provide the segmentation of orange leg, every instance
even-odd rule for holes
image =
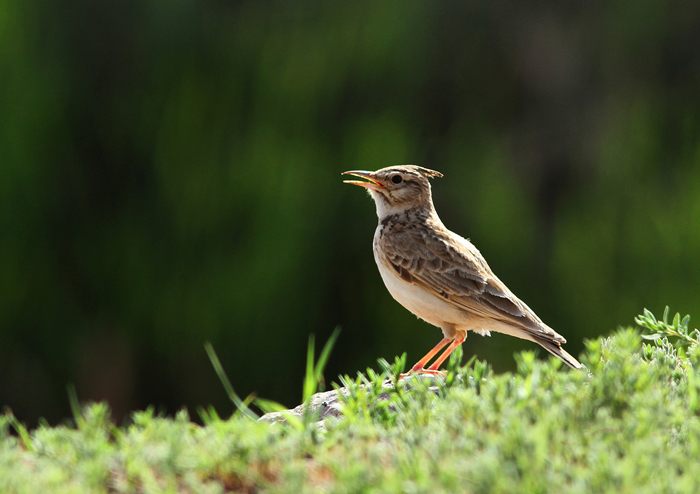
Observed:
[[[460,338],[462,339],[455,338],[450,345],[434,363],[429,367],[428,371],[437,371],[440,366],[449,356],[456,347],[460,345],[464,342],[465,338]]]
[[[412,367],[410,372],[419,372],[424,369],[425,365],[451,340],[447,338],[444,338],[432,349]]]

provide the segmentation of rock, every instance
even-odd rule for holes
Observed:
[[[336,390],[327,391],[314,394],[311,398],[310,403],[311,411],[319,413],[319,419],[317,423],[321,423],[328,417],[342,417],[342,402],[340,401],[339,394],[347,396],[349,392],[345,386]],[[300,404],[295,408],[280,412],[272,412],[264,415],[258,420],[274,423],[281,423],[286,422],[286,416],[291,415],[301,418],[304,410],[304,404]],[[410,388],[411,381],[415,379],[428,379],[432,381],[439,379],[444,379],[440,376],[426,375],[414,375],[405,377],[400,382]],[[382,387],[388,391],[395,389],[392,381],[387,380],[383,382]],[[380,395],[379,399],[387,400],[389,396],[388,392]],[[429,389],[437,394],[438,386],[433,384]]]

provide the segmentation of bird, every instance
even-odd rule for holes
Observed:
[[[442,177],[440,172],[415,165],[396,165],[374,171],[352,170],[341,173],[364,180],[344,180],[344,182],[365,188],[375,203],[378,223],[373,240],[373,254],[382,279],[392,297],[417,317],[442,330],[443,339],[412,367],[410,373],[441,375],[440,366],[458,346],[464,342],[469,330],[486,337],[493,331],[502,333],[537,343],[571,368],[579,369],[584,366],[561,347],[567,341],[546,324],[495,275],[480,252],[470,241],[449,230],[440,219],[433,204],[430,179]],[[427,364],[446,346],[441,355],[426,369]]]

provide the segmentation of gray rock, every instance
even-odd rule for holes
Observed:
[[[346,396],[350,393],[345,386],[336,390],[327,391],[314,394],[311,398],[310,405],[312,412],[318,412],[319,419],[317,423],[320,424],[328,417],[342,417],[342,403],[339,396],[341,394]],[[281,423],[286,422],[286,417],[290,415],[301,418],[304,411],[304,404],[300,404],[295,408],[280,412],[272,412],[264,415],[258,420],[274,423]],[[432,381],[443,378],[439,376],[425,375],[416,375],[414,376],[408,376],[401,381],[402,385],[406,385],[410,389],[411,382],[416,379],[428,379]],[[387,379],[381,386],[388,391],[394,389],[394,383]],[[388,393],[380,395],[379,400],[388,399]],[[433,392],[437,393],[438,387],[434,385],[429,388]]]

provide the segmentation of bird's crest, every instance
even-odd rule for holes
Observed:
[[[414,165],[416,170],[418,171],[425,176],[429,178],[442,178],[443,174],[437,171]]]

